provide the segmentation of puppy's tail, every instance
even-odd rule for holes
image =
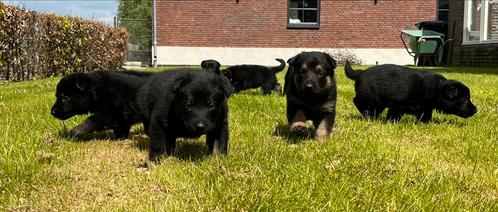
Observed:
[[[351,66],[349,61],[347,60],[346,59],[345,66],[345,73],[347,77],[353,80],[357,80],[363,72],[358,70],[353,70]]]
[[[282,59],[278,58],[274,59],[281,63],[281,65],[280,66],[272,67],[271,70],[275,73],[277,73],[281,71],[286,67],[286,62]]]

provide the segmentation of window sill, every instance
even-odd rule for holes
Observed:
[[[298,24],[292,24],[288,23],[287,25],[287,29],[319,29],[319,24],[306,24],[302,23]]]
[[[498,44],[498,41],[463,41],[462,44],[463,46],[470,45],[478,45],[493,44]]]

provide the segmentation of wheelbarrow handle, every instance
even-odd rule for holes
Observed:
[[[418,42],[420,42],[424,39],[430,38],[430,39],[434,38],[435,39],[439,39],[442,41],[440,42],[444,44],[444,40],[440,37],[442,36],[421,36],[418,40]]]
[[[410,52],[410,51],[407,46],[403,38],[403,34],[405,33],[401,32],[400,36],[400,40],[401,39],[403,44],[405,48],[405,49],[410,56],[414,57],[417,55],[413,52]]]

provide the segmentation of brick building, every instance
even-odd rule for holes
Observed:
[[[451,52],[451,64],[456,65],[478,66],[485,65],[498,65],[498,0],[464,0],[459,1],[449,1],[449,35],[453,35],[454,40]]]
[[[416,29],[414,24],[421,21],[435,20],[448,10],[438,10],[438,5],[449,0],[208,0],[157,0],[158,65],[199,64],[201,60],[210,58],[219,60],[224,65],[248,63],[276,65],[274,58],[288,58],[304,50],[330,51],[347,49],[361,58],[365,64],[385,63],[412,64],[414,60],[406,52],[400,39],[400,31],[404,29]]]

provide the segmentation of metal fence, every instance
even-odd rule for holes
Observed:
[[[127,29],[129,34],[128,46],[127,61],[130,62],[140,62],[144,66],[148,66],[152,64],[151,58],[152,52],[151,48],[152,44],[152,41],[150,29],[151,29],[150,20],[146,19],[139,19],[119,18],[115,17],[114,24],[115,27],[122,27]]]

